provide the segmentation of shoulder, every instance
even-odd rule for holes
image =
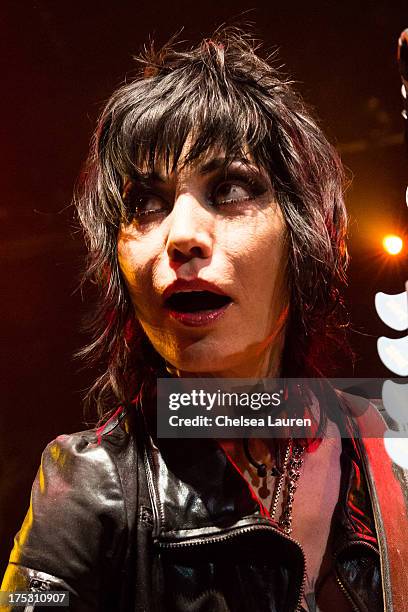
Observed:
[[[55,478],[53,486],[58,486],[58,479],[77,483],[81,488],[97,482],[101,485],[100,478],[104,476],[109,476],[114,479],[117,470],[116,465],[118,456],[126,449],[133,439],[132,435],[121,426],[123,420],[123,413],[101,427],[60,435],[48,443],[42,453],[39,473]],[[49,480],[48,485],[53,484]]]
[[[117,418],[104,429],[91,429],[58,436],[47,445],[42,454],[40,466],[32,488],[30,506],[23,524],[15,539],[15,543],[9,562],[37,569],[63,578],[68,581],[75,579],[80,575],[88,575],[99,562],[117,554],[128,525],[126,502],[121,476],[123,456],[128,454],[132,445],[133,435],[120,426],[121,420]]]
[[[116,413],[101,427],[58,436],[47,445],[42,454],[40,466],[33,484],[29,508],[20,530],[16,535],[2,587],[5,590],[29,590],[34,582],[56,590],[69,590],[73,609],[90,610],[98,609],[101,593],[107,590],[106,576],[112,576],[119,572],[127,553],[137,505],[137,467],[134,463],[136,452],[133,432],[127,421],[125,411]]]
[[[72,433],[59,435],[47,445],[42,454],[43,459],[48,459],[63,471],[68,468],[70,464],[75,463],[93,464],[102,468],[106,467],[108,459],[114,461],[115,457],[133,441],[133,435],[131,430],[128,426],[128,415],[126,410],[122,408],[101,426]]]

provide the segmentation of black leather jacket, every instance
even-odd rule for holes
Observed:
[[[36,589],[69,590],[71,611],[154,611],[159,610],[220,612],[224,611],[293,612],[299,608],[304,578],[305,562],[302,547],[291,538],[283,534],[267,516],[248,486],[216,441],[210,440],[160,440],[160,450],[146,433],[140,411],[122,409],[98,436],[94,430],[60,436],[46,447],[32,492],[31,505],[22,528],[17,535],[2,587],[6,591]],[[384,610],[380,560],[362,448],[359,441],[343,440],[341,490],[332,525],[332,562],[331,577],[350,603],[350,609],[367,612]]]

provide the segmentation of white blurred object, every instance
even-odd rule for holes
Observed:
[[[392,295],[380,292],[375,295],[375,307],[378,314],[381,319],[386,325],[395,330],[402,331],[408,329],[408,297],[405,291],[401,293]]]
[[[402,376],[408,376],[408,336],[397,339],[392,339],[385,337],[380,337],[377,342],[377,349],[381,360],[384,365],[395,374]]]
[[[402,425],[408,424],[408,384],[399,384],[387,379],[382,386],[382,398],[384,407],[393,420]]]
[[[404,433],[387,430],[384,434],[384,442],[385,448],[392,461],[397,464],[404,469],[408,469],[408,436],[408,432]],[[406,435],[407,437],[402,437],[402,435]]]

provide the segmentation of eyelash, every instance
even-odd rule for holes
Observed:
[[[252,199],[258,195],[255,188],[256,184],[254,180],[249,178],[244,181],[241,179],[236,179],[230,178],[229,180],[225,180],[218,184],[212,195],[212,200],[214,200],[218,190],[225,185],[227,185],[230,187],[234,186],[243,187],[249,192],[248,196],[241,198],[233,198],[224,200],[219,203],[215,205],[221,207],[248,201]]]
[[[235,175],[231,175],[218,182],[214,180],[215,186],[211,189],[210,202],[217,208],[225,207],[249,201],[258,197],[267,191],[267,187],[259,181],[251,177],[244,177],[241,175]],[[132,198],[132,193],[137,186],[132,187],[124,197],[124,203],[129,206],[133,204],[133,209],[130,217],[135,218],[149,217],[162,214],[168,211],[169,207],[157,210],[147,210],[139,209],[139,206],[147,202],[150,197],[154,197],[162,200],[165,205],[167,201],[159,195],[141,181],[138,181],[139,192],[136,198]],[[225,201],[217,204],[213,204],[218,189],[225,185],[236,186],[246,188],[249,193],[247,197],[231,199]]]

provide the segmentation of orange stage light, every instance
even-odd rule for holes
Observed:
[[[389,234],[384,237],[382,242],[384,250],[390,255],[394,256],[399,254],[403,247],[403,240],[398,236]]]

